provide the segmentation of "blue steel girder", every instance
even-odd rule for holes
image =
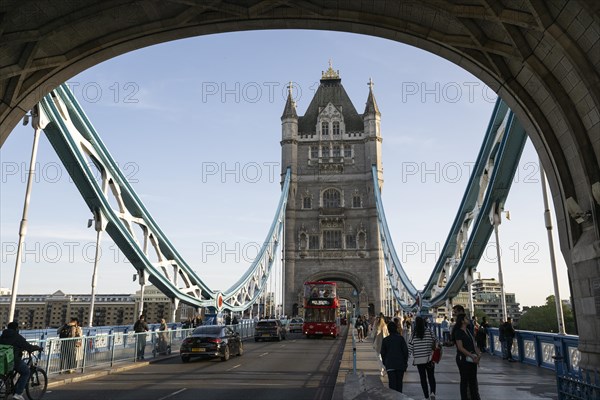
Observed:
[[[37,107],[37,112],[44,115],[49,122],[43,129],[49,140],[96,219],[102,221],[97,226],[106,231],[133,266],[140,274],[147,275],[150,282],[174,301],[181,301],[192,306],[219,308],[216,303],[219,293],[208,288],[179,254],[153,219],[114,161],[81,107],[67,86],[63,84],[44,98]],[[240,312],[252,305],[264,290],[273,264],[275,251],[283,228],[283,212],[288,196],[290,173],[288,169],[285,179],[278,209],[266,240],[257,257],[243,277],[233,286],[223,293],[224,308]],[[99,170],[102,183],[97,182],[91,164]],[[118,209],[112,208],[109,198],[112,193]],[[153,261],[149,253],[150,246],[157,257]],[[141,240],[135,232],[136,226],[141,233]]]
[[[455,297],[465,284],[465,272],[472,272],[477,266],[493,229],[489,219],[489,214],[493,207],[501,210],[505,202],[527,138],[526,133],[512,112],[502,100],[498,99],[495,106],[479,153],[458,211],[447,239],[430,277],[423,290],[419,292],[409,279],[397,256],[386,220],[378,182],[376,165],[372,167],[372,171],[379,222],[379,230],[387,273],[393,295],[404,309],[413,309],[418,307],[416,300],[420,296],[421,306],[427,308],[440,305],[445,299]],[[407,296],[415,300],[412,304],[407,303]]]
[[[456,266],[443,288],[435,293],[430,292],[424,294],[424,304],[428,306],[437,306],[443,303],[445,299],[455,297],[465,284],[465,273],[469,273],[476,269],[490,237],[493,231],[493,225],[490,219],[490,215],[503,209],[528,135],[512,111],[505,118],[506,123],[497,130],[503,137],[495,155],[488,186],[483,195],[483,200],[476,213],[473,227],[460,258],[456,260]]]
[[[431,292],[439,291],[439,289],[450,274],[457,261],[461,256],[470,230],[483,200],[483,196],[488,187],[490,174],[494,166],[495,155],[504,136],[504,124],[510,111],[507,105],[499,98],[495,104],[489,124],[481,147],[456,216],[431,276],[425,286],[423,291],[426,298],[430,297]]]

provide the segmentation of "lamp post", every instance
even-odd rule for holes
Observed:
[[[135,281],[139,276],[139,283],[141,287],[140,303],[139,312],[138,314],[140,315],[144,314],[144,299],[145,279],[145,275],[143,270],[139,270],[139,274],[134,274],[133,277],[133,281]]]
[[[96,244],[94,264],[92,277],[91,290],[91,300],[89,313],[88,326],[91,327],[93,326],[93,320],[95,304],[95,298],[97,282],[97,273],[98,265],[101,253],[100,248],[101,237],[105,227],[105,220],[100,212],[96,211],[93,218],[88,220],[88,229],[94,224],[96,232]]]
[[[20,275],[22,251],[27,231],[27,216],[31,195],[33,180],[35,173],[36,160],[39,142],[40,131],[47,125],[48,121],[45,115],[40,115],[39,110],[39,106],[35,106],[32,112],[32,126],[34,129],[34,135],[30,163],[30,168],[28,172],[28,177],[24,202],[22,217],[19,230],[19,239],[15,265],[8,318],[8,322],[13,321],[15,312],[18,287]],[[24,119],[24,126],[28,123],[29,116]]]
[[[507,312],[505,294],[503,279],[502,267],[501,260],[501,253],[500,249],[498,227],[501,222],[501,211],[495,202],[490,212],[490,222],[494,227],[494,231],[496,243],[497,256],[498,266],[498,273],[499,283],[501,291],[501,304],[502,310],[501,321],[505,321],[507,317]]]
[[[539,162],[540,174],[542,189],[544,209],[544,216],[548,239],[550,256],[550,260],[553,280],[558,328],[558,334],[565,335],[564,317],[563,313],[558,281],[556,263],[554,251],[554,247],[552,233],[552,223],[550,211],[549,209],[545,174],[541,162]]]

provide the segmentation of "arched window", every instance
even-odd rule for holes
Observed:
[[[309,196],[305,196],[303,199],[303,209],[311,209],[312,207],[312,198]]]
[[[317,146],[311,146],[310,149],[310,158],[313,159],[318,159],[319,155],[319,150]]]
[[[361,208],[362,206],[361,198],[360,195],[356,195],[356,193],[353,197],[353,201],[352,206],[354,208]]]
[[[329,134],[329,123],[327,122],[322,122],[321,125],[321,132],[322,136],[328,136]]]
[[[365,249],[366,245],[366,236],[364,232],[360,232],[358,235],[358,245],[359,249]]]
[[[303,234],[300,234],[300,238],[299,249],[302,250],[306,250],[308,247],[308,238],[306,234],[305,233],[301,233]]]
[[[341,147],[338,145],[334,145],[333,148],[333,157],[341,157]]]
[[[329,189],[324,192],[323,193],[323,207],[326,208],[337,208],[341,207],[341,196],[339,191],[335,189]]]
[[[340,133],[340,123],[338,121],[334,121],[332,125],[332,134],[335,135],[339,135]]]

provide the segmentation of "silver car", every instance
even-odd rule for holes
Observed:
[[[303,325],[304,321],[302,318],[292,318],[289,323],[288,327],[288,331],[291,333],[295,332],[299,332],[301,333],[303,329]]]

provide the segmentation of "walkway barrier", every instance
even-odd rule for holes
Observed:
[[[556,372],[557,382],[557,391],[560,400],[600,400],[600,375],[599,371],[582,370],[579,365],[580,355],[578,348],[579,337],[575,335],[566,335],[520,330],[516,330],[515,335],[512,354],[514,359],[522,363],[553,370]],[[490,327],[488,331],[488,336],[486,349],[493,355],[502,357],[502,351],[498,328]],[[433,327],[434,332],[439,338],[443,337],[440,325],[436,323]]]
[[[136,333],[129,329],[119,329],[116,333],[110,330],[102,329],[97,332],[89,330],[85,333],[94,333],[83,337],[71,338],[47,337],[48,332],[29,342],[40,345],[44,349],[39,361],[40,365],[47,371],[48,375],[66,373],[83,372],[87,369],[98,367],[110,367],[119,362],[134,362],[138,359],[137,344],[142,343],[144,360],[161,357],[178,351],[183,340],[193,332],[195,328],[183,328],[179,326],[165,331],[153,330],[143,333]],[[239,324],[230,325],[232,329],[239,333],[242,339],[254,338],[255,321],[251,320],[242,320]]]

